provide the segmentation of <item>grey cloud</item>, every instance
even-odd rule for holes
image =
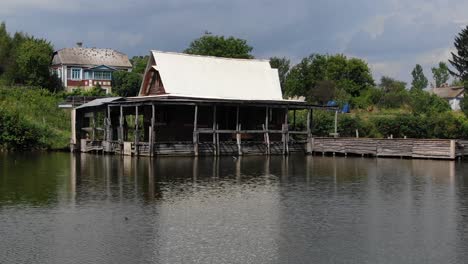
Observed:
[[[372,63],[378,63],[383,70],[398,64],[394,61],[409,60],[410,55],[415,58],[432,50],[449,47],[459,27],[454,21],[464,19],[463,14],[453,17],[449,15],[450,8],[445,8],[442,0],[422,1],[384,0],[380,1],[368,0],[317,0],[313,1],[303,0],[278,1],[258,0],[193,0],[189,1],[183,0],[76,0],[69,3],[58,0],[0,0],[0,20],[5,20],[10,30],[22,30],[39,37],[46,37],[58,48],[72,46],[77,41],[83,41],[87,46],[111,47],[133,55],[144,55],[151,49],[174,51],[182,51],[194,39],[198,37],[206,30],[219,34],[247,39],[254,48],[254,55],[265,58],[276,55],[289,57],[296,61],[312,53],[344,53],[362,57]],[[368,32],[369,22],[376,16],[386,17],[382,33],[374,38]],[[468,6],[466,2],[461,5],[456,0],[449,0],[460,9]],[[394,77],[406,79],[406,75]]]

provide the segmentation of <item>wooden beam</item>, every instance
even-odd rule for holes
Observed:
[[[313,143],[311,131],[311,122],[312,110],[313,109],[309,108],[307,114],[306,126],[307,138],[307,142],[306,151],[309,155],[310,154],[313,152]]]
[[[155,105],[153,104],[151,105],[152,113],[151,122],[149,134],[149,142],[150,156],[153,156],[154,154],[155,133]]]
[[[107,128],[106,139],[108,142],[112,141],[113,136],[112,134],[112,130],[111,113],[111,108],[109,105],[107,108]]]
[[[194,112],[194,124],[193,135],[194,153],[195,156],[198,156],[199,152],[198,139],[199,136],[198,135],[197,127],[198,119],[198,105],[195,105]]]
[[[135,108],[135,126],[134,137],[134,141],[135,155],[139,155],[139,119],[139,108],[137,105]]]
[[[236,141],[238,149],[238,155],[240,156],[242,155],[241,138],[240,129],[241,131],[241,126],[239,122],[239,105],[237,105],[236,108]]]
[[[294,109],[293,112],[293,130],[296,130],[296,109]]]
[[[213,153],[215,156],[218,155],[218,151],[216,141],[216,136],[217,124],[216,120],[217,108],[215,104],[213,107],[213,125],[212,123],[213,129],[212,140],[214,151],[214,153]]]
[[[95,120],[96,118],[96,114],[97,113],[93,112],[91,114],[91,125],[92,129],[91,140],[93,141],[95,140],[96,128],[96,124]]]
[[[120,109],[119,124],[118,139],[121,144],[123,144],[124,140],[124,130],[123,126],[124,122],[123,107],[121,104]]]
[[[269,155],[271,154],[270,145],[269,135],[268,131],[269,127],[269,109],[268,105],[265,109],[266,114],[265,115],[265,123],[263,129],[264,127],[265,132],[264,139],[265,137],[265,142],[267,146],[267,154]]]
[[[236,139],[238,150],[238,155],[241,156],[242,156],[243,152],[242,154],[241,138],[241,134],[239,132],[241,129],[241,124],[238,124],[238,128],[237,130],[238,132],[236,134]]]
[[[289,142],[288,125],[288,115],[289,109],[287,108],[286,107],[285,111],[283,127],[283,155],[288,155],[289,153]]]

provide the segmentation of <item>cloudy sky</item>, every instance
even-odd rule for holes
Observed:
[[[146,55],[150,49],[169,51],[182,51],[194,39],[209,31],[215,34],[245,38],[253,48],[255,57],[287,56],[294,62],[312,53],[341,53],[366,60],[372,68],[375,78],[386,75],[407,81],[411,80],[410,73],[416,62],[424,66],[426,76],[431,79],[430,67],[449,58],[455,35],[468,24],[468,0],[300,0],[278,1],[256,0],[76,0],[0,0],[0,21],[5,21],[10,32],[20,30],[51,41],[56,49],[74,46],[77,41],[83,41],[85,46],[114,48],[130,55]]]

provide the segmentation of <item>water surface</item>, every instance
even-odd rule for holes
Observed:
[[[292,156],[287,158],[278,157],[164,158],[156,159],[57,153],[53,154],[0,154],[0,263],[466,263],[468,258],[468,162],[445,161]]]

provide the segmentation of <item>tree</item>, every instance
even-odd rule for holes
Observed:
[[[248,45],[246,40],[241,39],[233,37],[232,36],[227,38],[223,36],[212,35],[209,33],[191,42],[188,48],[183,53],[191,54],[211,56],[233,58],[241,58],[250,59],[255,58],[249,53],[254,49]]]
[[[17,76],[18,80],[21,84],[44,87],[50,90],[55,91],[58,87],[51,87],[51,83],[58,83],[54,81],[54,77],[49,70],[50,62],[53,52],[53,47],[49,42],[43,39],[37,39],[30,37],[19,45],[16,56],[16,61],[18,69]]]
[[[11,39],[7,31],[6,32],[6,27],[5,23],[2,22],[0,25],[0,76],[6,71],[7,63],[9,56],[11,41]]]
[[[137,96],[141,85],[142,79],[141,74],[135,72],[115,71],[112,76],[112,85],[113,93],[117,94],[117,95],[126,97],[129,96]]]
[[[426,88],[428,84],[428,80],[424,75],[422,66],[418,64],[417,63],[411,74],[413,75],[412,85],[411,89],[422,90]]]
[[[448,81],[450,77],[449,69],[446,63],[440,61],[438,67],[434,67],[431,69],[433,74],[433,77],[435,82],[435,86],[436,88],[440,87]]]
[[[357,97],[362,93],[374,85],[374,81],[370,69],[366,63],[360,59],[348,58],[342,54],[330,55],[313,54],[308,57],[302,59],[300,63],[291,68],[284,83],[285,95],[290,96],[304,96],[308,97],[313,94],[310,90],[316,88],[318,82],[327,80],[335,83],[336,92],[335,96],[339,95],[344,98]]]
[[[452,60],[448,60],[455,69],[455,71],[449,70],[450,73],[460,79],[465,89],[464,96],[461,101],[460,104],[461,109],[466,116],[468,116],[468,26],[464,29],[463,29],[455,39],[454,45],[456,49],[456,53],[452,52]]]
[[[396,80],[390,77],[383,76],[379,86],[381,89],[380,97],[377,104],[381,107],[386,108],[398,108],[408,103],[409,99],[408,91],[406,89],[406,83],[401,81]]]
[[[450,73],[464,81],[468,80],[468,26],[464,29],[463,29],[455,39],[454,45],[456,49],[456,53],[452,52],[452,60],[449,60],[450,64],[455,68],[455,71],[449,70]]]
[[[387,76],[382,76],[381,79],[379,86],[385,93],[395,92],[399,92],[405,90],[406,86],[406,83],[402,81],[397,80]]]
[[[138,73],[143,74],[146,68],[149,57],[148,55],[144,56],[135,56],[130,59],[130,61],[133,67],[132,71],[136,73]]]
[[[334,98],[336,93],[336,86],[335,82],[328,80],[321,80],[323,81],[318,81],[314,88],[309,90],[309,95],[306,97],[308,97],[310,102],[315,102],[323,105]]]
[[[270,64],[272,68],[278,69],[278,73],[280,81],[281,88],[283,93],[284,93],[284,83],[287,75],[290,69],[290,60],[285,57],[280,58],[278,57],[273,57],[271,58],[270,59]]]

